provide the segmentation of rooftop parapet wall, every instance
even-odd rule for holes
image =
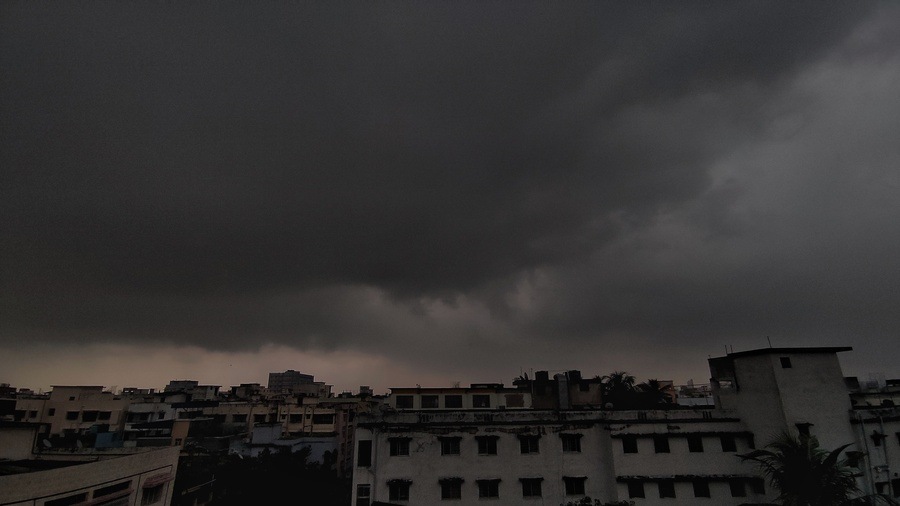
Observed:
[[[436,426],[445,425],[530,424],[567,422],[572,423],[623,423],[627,424],[700,423],[719,421],[739,422],[735,411],[729,410],[690,409],[683,409],[618,411],[598,410],[576,410],[568,411],[546,410],[495,410],[491,411],[471,410],[436,411],[432,410],[400,411],[387,410],[379,412],[363,413],[357,417],[358,426],[390,425],[423,425]]]

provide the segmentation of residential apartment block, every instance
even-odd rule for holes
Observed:
[[[743,462],[739,455],[760,447],[781,432],[815,435],[826,449],[852,443],[850,450],[863,452],[861,490],[900,496],[900,446],[900,413],[891,405],[853,405],[837,356],[851,348],[764,348],[709,359],[713,404],[705,407],[667,403],[653,409],[618,409],[600,399],[596,379],[586,380],[577,371],[519,381],[513,390],[498,384],[473,385],[469,388],[395,388],[378,411],[359,415],[352,499],[355,506],[386,504],[482,504],[486,499],[497,505],[546,504],[559,505],[588,497],[606,502],[631,499],[637,505],[709,504],[733,506],[771,502],[776,496],[753,465]]]

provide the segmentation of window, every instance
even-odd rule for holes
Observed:
[[[476,436],[476,439],[478,447],[478,455],[497,455],[497,444],[498,436]]]
[[[48,411],[48,416],[52,416],[51,417],[55,415],[55,408],[49,408]]]
[[[748,446],[751,450],[756,448],[755,443],[755,439],[753,434],[749,434],[747,437],[747,442]]]
[[[405,480],[388,480],[389,494],[389,499],[392,501],[409,501],[409,490],[411,481]]]
[[[396,398],[396,409],[413,409],[413,395],[397,395]]]
[[[563,477],[564,482],[565,486],[566,495],[585,495],[585,483],[586,477]]]
[[[46,506],[65,506],[77,504],[83,502],[87,501],[87,493],[80,493],[73,495],[48,501],[43,504]]]
[[[754,494],[763,495],[765,494],[765,483],[763,479],[759,478],[751,478],[750,481],[750,487]]]
[[[163,491],[166,484],[160,484],[155,486],[142,489],[141,504],[143,506],[150,505],[162,501],[163,497]]]
[[[811,423],[797,423],[796,426],[800,435],[805,436],[810,436],[810,429]]]
[[[524,400],[524,396],[521,394],[505,394],[506,404],[507,407],[524,407],[525,405]]]
[[[660,498],[675,498],[675,482],[671,480],[664,480],[658,482],[658,492]]]
[[[441,455],[460,455],[460,437],[440,437],[441,447]]]
[[[622,437],[623,449],[623,453],[638,453],[637,437],[633,435],[627,435]]]
[[[645,498],[644,487],[643,482],[633,481],[628,481],[628,490],[629,498]]]
[[[445,408],[462,408],[462,395],[444,395],[444,404]]]
[[[704,452],[702,437],[698,435],[688,435],[687,440],[690,453],[691,452]]]
[[[254,417],[254,423],[265,423],[266,421],[266,414],[255,414]]]
[[[745,484],[743,480],[739,479],[730,479],[729,484],[732,497],[745,497],[746,493]]]
[[[235,414],[233,415],[232,416],[232,422],[235,423],[246,423],[248,416],[247,414]]]
[[[303,418],[301,414],[290,414],[289,417],[289,423],[301,423]]]
[[[335,416],[334,414],[314,414],[312,418],[312,424],[321,424],[330,425],[334,424],[334,420]]]
[[[473,404],[473,408],[488,408],[491,406],[490,399],[489,395],[476,394],[472,396]]]
[[[780,357],[780,361],[782,369],[783,368],[792,368],[792,365],[790,357]]]
[[[96,489],[93,493],[93,497],[94,499],[130,489],[132,482],[130,481],[126,481]]]
[[[409,438],[389,438],[390,451],[389,452],[391,456],[409,456]]]
[[[521,478],[520,481],[522,485],[522,491],[523,497],[542,497],[541,485],[542,478]]]
[[[109,411],[102,411],[98,412],[98,420],[105,421],[107,421],[111,419],[111,412]],[[160,417],[160,418],[164,418],[164,412]]]
[[[900,478],[897,478],[892,480],[893,497],[900,497]]]
[[[655,435],[653,437],[655,453],[670,453],[669,442],[667,436],[663,435]]]
[[[460,478],[447,478],[439,480],[441,488],[441,499],[444,500],[461,499],[461,487],[463,480]]]
[[[439,399],[438,395],[421,395],[421,408],[439,408]]]
[[[709,482],[706,480],[695,480],[693,484],[694,497],[710,497],[710,493]]]
[[[357,498],[356,502],[356,506],[370,506],[370,484],[358,484],[357,487],[356,494]]]
[[[33,411],[29,411],[29,418],[36,418],[38,412],[35,410],[31,410]]]
[[[520,449],[522,454],[535,454],[539,453],[539,440],[540,436],[530,435],[519,435],[520,443]]]
[[[499,479],[488,479],[486,480],[476,480],[479,492],[479,498],[499,498]]]
[[[732,435],[723,435],[720,437],[722,450],[724,452],[737,452],[735,437]]]
[[[77,420],[78,418],[79,412],[77,411],[68,411],[66,414],[66,420]]]
[[[357,459],[357,467],[367,467],[371,466],[372,442],[371,440],[361,440],[358,442]]]
[[[582,435],[580,434],[560,434],[561,439],[562,443],[563,452],[581,452],[581,445],[580,443]]]

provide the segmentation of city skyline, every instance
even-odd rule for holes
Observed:
[[[675,4],[629,3],[362,3],[173,4],[10,1],[0,7],[0,382],[38,390],[64,383],[159,389],[172,379],[193,379],[205,384],[265,383],[267,373],[295,369],[343,389],[484,382],[510,383],[521,372],[579,370],[592,377],[623,369],[641,379],[707,382],[706,357],[762,347],[853,346],[841,362],[847,375],[900,377],[900,226],[900,34],[900,5],[889,2]]]

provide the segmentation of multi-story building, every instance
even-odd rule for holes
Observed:
[[[41,439],[44,427],[40,424],[25,422],[0,422],[0,504],[11,506],[41,505],[48,506],[83,504],[115,506],[139,504],[144,505],[167,506],[172,503],[173,485],[178,466],[179,447],[122,451],[99,450],[84,448],[78,450],[53,448],[47,439]]]
[[[618,409],[591,394],[596,385],[576,374],[556,375],[518,383],[523,405],[510,410],[508,398],[515,393],[494,384],[490,393],[449,389],[393,389],[382,410],[360,415],[357,424],[357,447],[353,483],[353,504],[436,504],[445,499],[461,505],[491,500],[493,504],[521,505],[524,501],[556,505],[588,498],[609,502],[629,499],[637,505],[710,504],[733,506],[772,502],[775,494],[754,466],[739,457],[782,433],[815,435],[825,449],[852,443],[850,450],[864,452],[862,491],[900,494],[898,438],[888,436],[900,432],[900,414],[892,407],[865,407],[853,411],[837,355],[851,348],[835,348],[769,348],[729,354],[709,360],[713,406],[686,406],[672,401],[651,409]]]

